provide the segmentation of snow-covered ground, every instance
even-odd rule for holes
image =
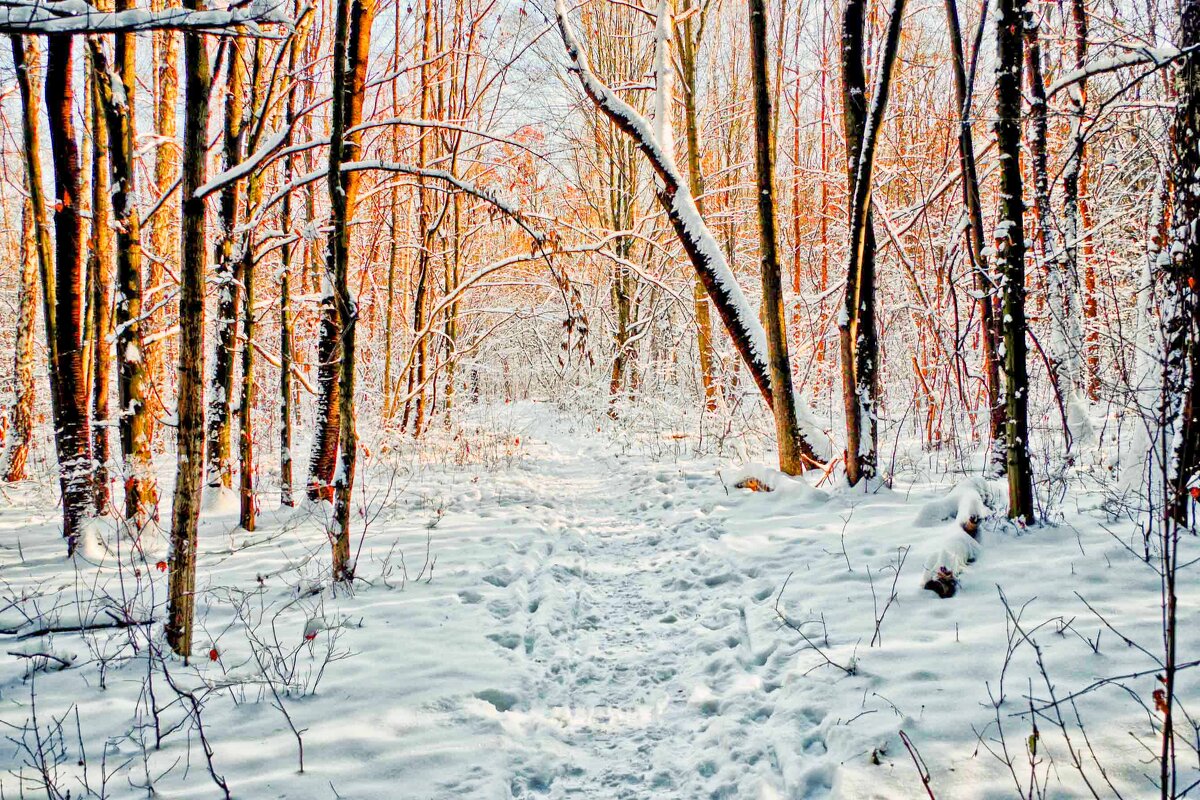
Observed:
[[[994,519],[984,523],[977,550],[941,511],[956,477],[917,480],[901,472],[894,488],[867,495],[749,470],[778,489],[768,494],[735,488],[743,466],[693,454],[686,432],[664,432],[653,448],[632,446],[601,422],[532,403],[490,409],[419,449],[406,445],[370,454],[357,585],[352,594],[329,589],[322,507],[266,511],[255,533],[236,530],[236,511],[216,500],[202,518],[196,656],[189,667],[169,656],[159,663],[165,580],[153,552],[134,575],[125,545],[98,564],[64,561],[49,489],[10,490],[0,504],[0,711],[7,739],[0,748],[0,795],[46,797],[36,751],[47,753],[46,774],[65,796],[221,798],[203,751],[235,798],[688,798],[927,797],[915,759],[923,760],[936,798],[1012,798],[1034,773],[1052,797],[1090,796],[1070,751],[1101,796],[1151,797],[1153,690],[1160,615],[1158,576],[1133,555],[1142,546],[1133,525],[1108,522],[1095,495],[1068,495],[1066,523],[1020,533]],[[1036,740],[1027,712],[1051,696],[1037,663],[1037,651],[1058,700],[1103,679],[1132,674],[1060,706],[1070,746],[1050,711],[1039,720]],[[945,601],[922,589],[922,571],[971,554],[959,593]],[[1181,661],[1200,655],[1196,586],[1181,590]],[[117,618],[155,621],[144,627],[28,634]],[[1200,700],[1195,681],[1184,672],[1179,696],[1186,708]],[[198,728],[190,697],[202,704]],[[1184,773],[1196,758],[1180,752]]]

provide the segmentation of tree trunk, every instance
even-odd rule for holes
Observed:
[[[59,390],[57,337],[55,332],[57,304],[53,256],[43,186],[38,95],[39,91],[37,38],[30,36],[24,45],[21,36],[10,36],[11,49],[22,105],[22,151],[25,162],[26,185],[29,195],[29,210],[33,232],[33,244],[36,255],[41,285],[43,323],[49,367],[47,371],[53,418],[56,428],[61,415]],[[66,475],[60,469],[60,488],[65,498],[68,484]],[[56,454],[62,461],[61,438],[55,435]]]
[[[180,161],[177,128],[179,32],[167,30],[153,33],[153,50],[157,90],[155,95],[154,130],[159,144],[155,152],[154,171],[154,185],[156,196],[166,192],[178,177]],[[177,240],[178,205],[167,202],[152,218],[150,236],[150,252],[143,299],[152,307],[142,327],[154,334],[160,333],[177,314],[177,303],[169,300],[171,292],[168,286],[168,266],[177,265]],[[148,384],[144,399],[146,406],[144,423],[146,439],[153,445],[158,418],[165,413],[163,401],[168,385],[167,363],[168,343],[165,338],[146,345],[143,355]],[[162,8],[178,5],[174,0],[154,0],[150,6]]]
[[[871,108],[867,109],[866,80],[863,66],[864,40],[864,0],[849,0],[843,16],[843,113],[848,156],[849,189],[851,198],[849,228],[849,261],[846,284],[846,304],[840,330],[844,403],[846,416],[847,443],[845,460],[846,480],[851,486],[876,475],[877,416],[876,412],[878,347],[875,314],[875,243],[871,205],[875,147],[889,95],[892,70],[896,59],[905,0],[894,0]]]
[[[197,532],[204,464],[204,429],[203,402],[204,380],[204,281],[206,268],[205,203],[194,194],[205,181],[211,74],[203,35],[189,32],[184,34],[185,86],[184,158],[181,189],[180,290],[180,331],[178,385],[177,473],[172,516],[169,613],[166,629],[168,642],[174,652],[188,658],[192,645]],[[187,0],[184,7],[197,9],[199,0]]]
[[[982,338],[982,361],[986,387],[990,441],[990,461],[999,471],[1004,469],[1005,408],[1000,399],[1000,337],[995,310],[996,285],[985,255],[983,214],[971,123],[971,89],[965,67],[961,29],[955,0],[944,0],[951,46],[956,105],[958,110],[958,145],[964,204],[967,216],[966,249],[970,260],[979,307]],[[980,20],[980,34],[986,21]]]
[[[767,29],[766,8],[763,0],[748,0],[753,98],[758,219],[760,232],[760,260],[762,291],[762,314],[765,324],[779,469],[790,476],[800,474],[805,468],[800,443],[787,339],[786,312],[783,301],[782,280],[776,238],[774,198],[774,166],[770,93],[768,77]]]
[[[21,266],[18,294],[14,364],[14,399],[10,414],[9,438],[3,460],[4,482],[14,482],[27,478],[26,466],[33,433],[35,390],[34,372],[38,258],[36,232],[31,205],[27,200],[22,209]]]
[[[132,34],[117,35],[114,63],[122,94],[118,95],[106,72],[100,78],[100,103],[107,121],[109,141],[111,145],[112,201],[117,233],[117,271],[118,301],[116,306],[118,379],[120,413],[119,426],[125,473],[125,516],[137,537],[158,517],[158,495],[151,462],[151,415],[146,398],[150,390],[150,377],[144,359],[142,260],[140,217],[136,207],[135,122],[132,112],[137,85],[136,60],[136,37]],[[128,0],[121,0],[119,11],[134,8]],[[102,65],[103,53],[94,48],[93,57]]]
[[[700,44],[693,32],[692,0],[684,0],[680,13],[684,17],[677,37],[683,87],[684,118],[689,187],[700,214],[704,215],[704,178],[701,166],[698,118],[697,50]],[[708,296],[703,283],[697,276],[693,281],[693,305],[696,322],[698,358],[706,411],[716,411],[719,392],[715,370],[711,316]]]
[[[350,224],[357,200],[358,172],[341,172],[341,165],[360,156],[361,132],[351,132],[361,121],[370,49],[370,33],[375,9],[374,0],[338,0],[336,28],[333,52],[334,76],[328,181],[331,206],[331,229],[327,257],[327,270],[333,281],[339,325],[342,331],[342,355],[339,372],[339,461],[334,484],[335,502],[330,534],[333,552],[333,580],[350,583],[355,576],[350,550],[350,522],[357,449],[354,388],[357,305],[349,285]]]
[[[55,281],[56,288],[55,313],[56,362],[51,368],[56,372],[59,391],[59,417],[56,421],[60,469],[63,480],[64,530],[69,554],[73,554],[84,523],[94,512],[92,454],[89,424],[89,400],[85,378],[83,331],[83,298],[81,292],[84,264],[83,218],[79,212],[81,192],[79,149],[73,123],[74,99],[73,38],[69,35],[47,36],[48,50],[44,91],[48,113],[55,193],[54,217]]]
[[[93,53],[100,53],[89,58],[87,82],[91,95],[92,117],[90,121],[92,152],[91,219],[87,261],[88,312],[91,334],[84,337],[85,344],[90,344],[93,455],[94,461],[94,502],[97,513],[108,513],[111,494],[109,470],[110,453],[109,418],[112,348],[109,343],[113,327],[112,301],[113,257],[113,203],[110,169],[110,139],[100,85],[108,77],[97,74],[105,68],[100,41],[93,38]]]
[[[237,331],[243,280],[242,271],[243,261],[240,245],[246,238],[236,232],[243,195],[241,180],[230,180],[221,188],[219,217],[222,230],[221,254],[216,277],[217,304],[215,326],[216,347],[208,403],[207,438],[207,485],[214,488],[232,489],[232,406],[237,348]],[[223,150],[224,154],[223,169],[230,170],[243,160],[246,127],[244,117],[245,68],[242,49],[247,44],[235,38],[225,42],[229,76],[225,94]]]
[[[999,0],[997,24],[997,120],[995,125],[1000,164],[1000,205],[996,235],[996,249],[1001,284],[1006,416],[1006,461],[1010,503],[1009,516],[1027,524],[1034,522],[1034,507],[1028,437],[1028,387],[1025,303],[1025,243],[1022,182],[1020,158],[1024,0]]]

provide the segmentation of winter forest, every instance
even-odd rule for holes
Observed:
[[[430,798],[1200,798],[1200,0],[212,0],[0,0],[0,495],[0,798],[279,798],[380,800]]]

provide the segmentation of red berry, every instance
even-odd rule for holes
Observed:
[[[219,659],[220,655],[219,651],[215,648],[210,649],[209,654],[208,654],[211,661],[216,661]]]
[[[166,572],[168,568],[168,563],[164,560],[159,560],[156,565],[157,569],[161,572]]]

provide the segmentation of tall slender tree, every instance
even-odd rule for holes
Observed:
[[[177,415],[177,466],[171,532],[169,607],[166,633],[171,650],[187,658],[191,653],[193,628],[197,533],[204,465],[204,281],[207,262],[205,204],[196,192],[205,182],[211,76],[207,51],[202,34],[187,31],[182,38],[185,65],[183,158],[181,190],[180,285],[180,331]],[[199,9],[199,0],[185,0],[185,8]]]
[[[1000,162],[999,208],[995,242],[1000,280],[1006,412],[1006,464],[1009,492],[1009,517],[1028,523],[1034,522],[1034,505],[1028,435],[1028,385],[1025,301],[1025,241],[1023,187],[1020,162],[1024,0],[999,0],[996,19],[997,87],[996,139]]]

